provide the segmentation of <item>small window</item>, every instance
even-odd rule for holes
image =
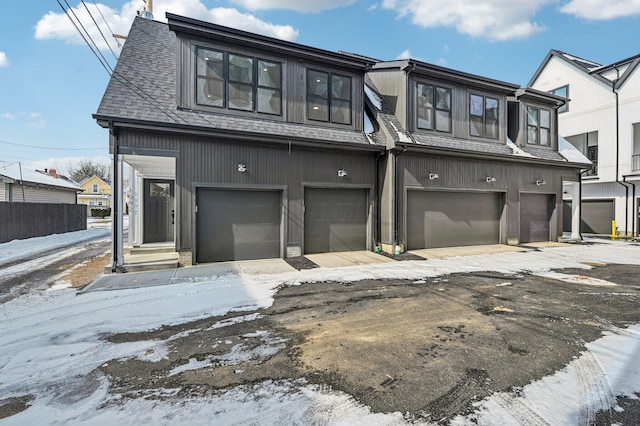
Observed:
[[[494,139],[499,139],[499,103],[498,99],[472,94],[470,97],[470,135],[473,136]]]
[[[421,83],[417,83],[416,104],[416,125],[418,129],[433,130],[450,133],[452,128],[451,111],[451,89]]]
[[[568,112],[568,101],[569,103],[568,96],[569,86],[567,85],[550,91],[549,93],[563,97],[567,99],[566,103],[558,109],[558,113]]]
[[[103,206],[103,202],[102,201],[98,201],[98,206]]]
[[[282,67],[280,63],[263,60],[247,56],[201,48],[197,48],[196,71],[196,103],[201,105],[274,115],[282,115]]]
[[[170,184],[168,183],[150,183],[149,186],[150,196],[156,198],[164,198],[171,197]]]
[[[528,106],[527,109],[527,143],[535,145],[550,146],[551,141],[550,126],[551,116],[549,110]]]
[[[92,187],[92,192],[94,193],[98,193],[99,189],[99,186],[97,184],[93,184]]]
[[[349,125],[352,121],[352,97],[351,78],[347,76],[343,76],[321,71],[311,70],[307,70],[307,115],[309,120],[329,122]]]

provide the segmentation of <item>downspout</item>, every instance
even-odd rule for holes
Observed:
[[[625,226],[624,233],[626,238],[628,228],[628,216],[629,212],[628,205],[629,191],[629,187],[624,183],[619,180],[619,94],[616,88],[616,85],[620,78],[619,74],[619,70],[616,65],[614,68],[616,69],[617,75],[616,79],[612,83],[612,90],[615,95],[615,112],[616,150],[616,183],[617,183],[625,188]]]
[[[636,205],[635,203],[636,199],[636,184],[632,182],[628,182],[627,183],[626,178],[632,175],[623,175],[623,182],[631,185],[632,187],[632,198],[633,202],[632,209],[634,213],[633,212],[632,229],[632,237],[636,237],[636,223],[638,219]],[[627,208],[628,206],[628,201],[627,203]]]
[[[118,193],[119,189],[118,162],[118,136],[111,121],[109,123],[109,133],[113,143],[113,161],[112,168],[113,166],[112,187],[112,225],[112,257],[111,272],[113,273],[117,272],[118,268],[119,239],[118,230],[119,212],[120,208],[118,201],[119,200]]]
[[[578,196],[579,208],[579,218],[578,233],[581,241],[583,241],[582,232],[581,233],[582,225],[582,180],[583,174],[588,172],[592,169],[591,168],[580,171],[578,174],[579,182],[579,188],[578,186],[579,192]]]
[[[399,205],[398,198],[400,191],[400,173],[398,167],[398,157],[407,150],[403,146],[402,151],[394,151],[394,171],[395,175],[394,190],[394,254],[395,253],[400,241],[399,234]]]
[[[375,188],[376,199],[375,218],[374,245],[380,244],[382,243],[381,232],[381,195],[380,191],[381,187],[380,182],[380,158],[385,154],[385,150],[381,150],[376,156],[375,161],[375,177],[376,181]]]

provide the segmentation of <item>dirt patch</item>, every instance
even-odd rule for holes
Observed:
[[[181,389],[178,396],[197,395],[242,384],[258,383],[265,380],[300,379],[344,391],[376,412],[403,412],[408,420],[421,419],[439,421],[473,411],[473,403],[495,392],[516,389],[562,368],[584,350],[584,343],[601,337],[602,332],[640,322],[640,289],[633,284],[640,270],[637,266],[608,265],[579,273],[621,284],[607,289],[568,283],[530,275],[508,276],[495,273],[463,274],[417,280],[368,280],[352,283],[325,282],[288,287],[280,290],[270,308],[251,313],[241,312],[144,333],[114,335],[108,338],[115,342],[155,339],[165,341],[167,356],[156,363],[141,359],[113,360],[100,368],[111,378],[111,392],[125,396],[152,394],[154,389]]]
[[[12,416],[21,412],[27,409],[31,404],[33,397],[29,395],[24,396],[12,398],[2,399],[0,401],[0,419],[3,419]]]
[[[111,256],[111,251],[108,250],[103,253],[88,260],[72,266],[72,264],[64,265],[60,268],[61,270],[68,269],[68,271],[59,276],[58,281],[69,281],[71,287],[81,289],[88,285],[104,272],[105,268],[109,264]],[[128,254],[131,250],[125,249],[124,254]]]

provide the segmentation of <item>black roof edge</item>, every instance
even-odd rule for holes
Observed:
[[[261,49],[279,53],[283,53],[322,62],[331,62],[335,65],[366,71],[376,62],[363,56],[329,51],[254,33],[182,16],[167,12],[166,15],[170,31],[180,32],[207,37],[216,37],[227,40],[231,40],[236,43],[240,42],[257,47]]]
[[[538,78],[552,57],[557,57],[576,69],[584,73],[584,74],[592,76],[601,82],[607,85],[611,85],[611,81],[610,81],[603,77],[598,73],[601,69],[599,68],[591,72],[587,69],[579,65],[565,57],[564,54],[569,55],[577,57],[575,58],[584,59],[571,54],[554,49],[551,49],[547,54],[537,69],[528,83],[527,86],[528,87],[532,86]]]
[[[564,97],[550,93],[528,87],[520,89],[516,92],[516,98],[519,100],[532,100],[556,105],[558,107],[564,105],[568,99]]]
[[[640,58],[640,54],[636,54],[628,58],[618,61],[615,62],[611,64],[602,66],[593,72],[600,72],[616,68],[617,67],[624,64],[633,62],[638,59]]]
[[[615,83],[616,90],[623,86],[631,75],[640,65],[640,54],[637,58],[636,56],[629,65],[627,69],[623,74]]]
[[[566,167],[580,169],[589,169],[591,165],[566,161],[557,161],[523,156],[507,155],[492,153],[480,153],[472,151],[461,151],[458,149],[427,146],[415,143],[401,142],[397,142],[397,145],[402,147],[409,151],[416,151],[460,157],[473,158],[488,160],[494,159],[509,162],[513,162],[535,164],[540,164],[559,167]]]
[[[410,72],[424,72],[431,76],[435,76],[444,79],[461,81],[470,84],[483,86],[508,93],[512,93],[519,89],[520,85],[486,77],[436,65],[413,59],[405,59],[401,60],[389,61],[376,63],[371,70],[392,69],[401,69]]]
[[[169,129],[177,133],[204,136],[215,134],[215,135],[229,139],[240,140],[250,140],[267,141],[273,143],[291,144],[310,146],[329,146],[350,150],[379,151],[384,149],[384,146],[371,144],[360,144],[345,142],[333,142],[329,140],[321,140],[297,137],[292,137],[280,135],[266,135],[261,133],[249,132],[238,133],[236,130],[214,129],[206,127],[174,123],[162,123],[151,121],[118,117],[104,116],[93,113],[93,117],[101,127],[107,128],[110,122],[116,127],[136,129],[146,129],[153,128],[159,131]],[[367,139],[367,136],[362,132],[363,139]]]

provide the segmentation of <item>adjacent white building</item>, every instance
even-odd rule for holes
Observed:
[[[582,186],[582,232],[601,234],[611,234],[613,219],[619,235],[637,235],[640,228],[639,216],[640,176],[640,54],[606,66],[556,50],[551,50],[533,76],[528,85],[532,88],[568,97],[567,104],[559,109],[559,134],[577,148],[594,163],[593,168],[583,173]],[[575,185],[564,188],[565,207],[571,205],[571,200],[578,197]]]

